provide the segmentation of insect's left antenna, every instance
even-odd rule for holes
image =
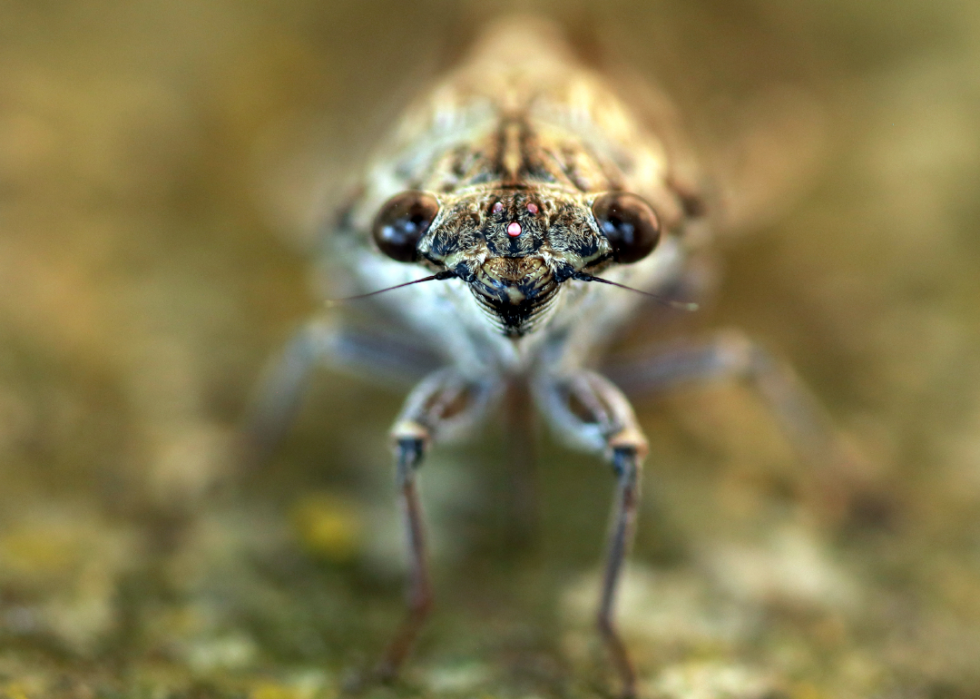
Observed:
[[[579,281],[592,282],[597,282],[613,286],[651,298],[661,304],[672,308],[689,312],[694,312],[700,309],[699,304],[694,302],[685,302],[667,298],[648,292],[630,287],[613,281],[583,273],[579,273],[573,277]]]

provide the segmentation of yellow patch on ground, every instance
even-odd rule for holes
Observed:
[[[325,492],[317,492],[302,497],[292,506],[291,517],[294,531],[303,547],[311,553],[335,562],[345,562],[351,560],[361,547],[363,531],[363,515],[358,504],[336,494]]]

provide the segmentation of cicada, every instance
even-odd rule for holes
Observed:
[[[409,553],[409,614],[380,661],[380,674],[394,677],[406,658],[433,602],[416,477],[427,453],[443,439],[479,425],[517,386],[564,444],[596,454],[610,466],[617,485],[596,622],[626,697],[636,694],[636,672],[615,624],[615,600],[635,525],[647,441],[624,391],[660,390],[691,380],[729,376],[753,379],[780,416],[813,444],[818,443],[793,378],[745,338],[728,335],[619,367],[614,380],[596,370],[616,333],[637,319],[638,307],[652,301],[687,310],[691,257],[707,238],[690,233],[703,219],[705,208],[694,163],[666,119],[651,118],[602,74],[579,61],[573,48],[552,27],[522,17],[497,24],[479,39],[458,65],[410,107],[361,173],[353,194],[325,229],[322,249],[329,263],[348,273],[357,303],[373,306],[387,320],[382,331],[366,333],[360,325],[317,319],[305,326],[273,367],[258,400],[249,438],[260,450],[285,428],[311,367],[319,360],[375,372],[430,369],[408,396],[390,432]]]

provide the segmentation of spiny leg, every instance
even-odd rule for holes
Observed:
[[[390,680],[397,676],[432,608],[433,596],[428,564],[422,511],[415,477],[429,445],[437,438],[460,433],[470,428],[482,417],[495,394],[488,384],[476,384],[464,379],[451,369],[443,369],[429,375],[410,393],[392,431],[396,460],[396,474],[407,542],[409,565],[407,593],[408,611],[377,667],[377,676],[383,680]]]
[[[538,400],[556,431],[572,445],[594,451],[603,451],[610,462],[617,478],[617,484],[597,621],[598,628],[620,680],[622,698],[635,697],[637,680],[635,668],[615,622],[615,605],[626,558],[633,540],[640,490],[641,464],[647,452],[647,442],[640,429],[628,400],[610,381],[595,373],[584,371],[571,378],[547,378],[536,386]]]

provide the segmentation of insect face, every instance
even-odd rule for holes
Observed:
[[[659,226],[652,208],[637,195],[615,192],[589,197],[557,191],[545,192],[516,189],[498,189],[459,196],[410,191],[398,194],[383,205],[375,220],[372,235],[380,251],[399,262],[423,262],[438,272],[447,272],[464,281],[493,324],[506,336],[516,338],[528,334],[549,317],[567,281],[596,273],[611,264],[637,262],[654,250],[659,238]]]

